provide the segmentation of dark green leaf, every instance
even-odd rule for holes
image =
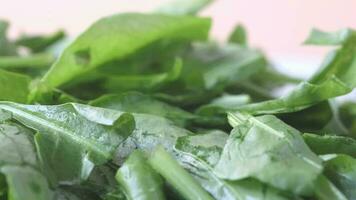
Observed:
[[[173,67],[169,71],[157,74],[132,75],[128,75],[118,76],[118,75],[106,77],[105,81],[104,86],[108,91],[115,92],[120,92],[133,90],[148,91],[155,91],[163,86],[172,82],[178,79],[181,73],[182,67],[182,62],[180,59],[176,59]]]
[[[247,34],[245,29],[242,25],[238,25],[234,28],[233,32],[230,35],[228,40],[229,42],[238,44],[242,46],[247,46]]]
[[[356,140],[352,139],[352,138],[340,136],[332,135],[327,135],[321,136],[313,134],[305,133],[304,135],[303,133],[303,138],[306,143],[310,148],[312,151],[319,155],[336,153],[337,154],[346,154],[351,156],[356,157]]]
[[[348,199],[355,199],[356,197],[356,159],[346,155],[339,155],[335,156],[332,156],[326,160],[325,172],[327,177],[342,191],[347,198]]]
[[[58,31],[48,35],[23,35],[15,41],[16,45],[26,47],[30,49],[31,49],[32,52],[40,52],[45,50],[49,47],[55,43],[59,41],[65,37],[65,33],[62,29]]]
[[[331,182],[324,176],[320,176],[317,180],[315,186],[315,195],[318,200],[347,200],[347,199],[335,185]]]
[[[12,56],[17,54],[16,49],[16,47],[8,40],[7,35],[8,26],[9,26],[8,22],[1,20],[0,21],[0,56]]]
[[[99,98],[91,102],[90,101],[90,105],[126,112],[138,113],[142,113],[155,115],[167,118],[173,121],[179,125],[183,125],[188,123],[188,120],[192,120],[196,117],[194,115],[181,109],[155,99],[154,98],[144,94],[136,92],[128,92],[123,94],[115,95],[106,95]]]

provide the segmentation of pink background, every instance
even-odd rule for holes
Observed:
[[[306,76],[314,70],[320,62],[326,50],[325,48],[306,47],[301,45],[312,27],[316,27],[326,30],[331,31],[346,27],[356,27],[356,0],[271,0],[267,1],[261,0],[218,0],[204,11],[201,15],[212,16],[214,22],[212,36],[223,41],[236,23],[243,23],[249,32],[249,39],[253,46],[259,47],[266,51],[275,63],[287,72],[302,76]],[[118,12],[135,11],[148,11],[152,10],[165,0],[58,0],[2,0],[0,8],[0,17],[9,20],[12,24],[10,34],[14,36],[22,32],[44,33],[53,31],[60,27],[64,28],[73,36],[79,33],[98,18]]]

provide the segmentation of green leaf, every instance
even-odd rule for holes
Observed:
[[[183,125],[188,123],[188,121],[194,119],[195,117],[194,115],[177,107],[172,106],[168,104],[155,99],[154,98],[144,94],[136,92],[127,92],[127,93],[108,95],[103,96],[97,99],[90,102],[89,104],[94,106],[106,108],[125,112],[136,113],[142,113],[160,116],[170,119],[178,125]]]
[[[146,114],[133,114],[135,119],[135,129],[133,132],[118,148],[115,155],[114,162],[120,164],[136,149],[140,149],[145,152],[152,152],[157,145],[161,145],[169,152],[173,153],[173,148],[176,142],[177,138],[183,136],[192,134],[191,132],[185,129],[178,127],[171,121],[162,117]]]
[[[331,182],[324,176],[320,176],[317,180],[316,182],[315,191],[315,195],[318,200],[347,200],[347,199],[335,185]]]
[[[232,33],[230,35],[228,40],[230,43],[234,43],[238,44],[242,46],[247,46],[248,41],[247,38],[247,34],[245,28],[241,25],[237,25],[234,29]]]
[[[191,173],[191,174],[200,184],[207,191],[216,199],[234,199],[238,200],[259,199],[269,200],[284,199],[290,199],[285,197],[283,193],[256,180],[252,179],[247,179],[236,181],[223,180],[215,175],[213,167],[218,161],[228,136],[229,135],[221,131],[213,130],[197,135],[179,137],[175,146],[175,154],[177,159],[182,166]]]
[[[0,56],[0,68],[4,69],[8,69],[29,68],[43,68],[48,67],[53,63],[55,59],[53,55],[48,53],[45,53],[41,54],[35,54],[28,56],[23,57],[17,56]]]
[[[25,128],[18,125],[1,123],[0,126],[0,148],[2,153],[0,155],[0,171],[6,178],[7,186],[8,190],[7,194],[9,199],[14,200],[21,200],[25,199],[32,200],[47,200],[51,198],[52,194],[51,190],[50,190],[46,179],[42,173],[40,172],[33,143],[31,139],[32,132]]]
[[[2,70],[0,68],[0,101],[11,101],[23,103],[27,102],[27,100],[29,92],[30,78],[24,75],[19,74]]]
[[[204,73],[203,77],[205,84],[205,88],[210,89],[215,87],[219,84],[226,84],[228,85],[235,82],[243,80],[250,76],[252,74],[256,73],[257,71],[265,66],[266,62],[263,56],[260,51],[253,49],[247,50],[236,45],[231,44],[223,47],[216,47],[202,44],[202,46],[198,46],[197,53],[202,55],[196,55],[205,57],[199,59],[210,59],[205,61],[201,60],[206,66],[202,66],[206,69]],[[215,57],[208,58],[209,54],[215,54],[218,53]]]
[[[165,180],[177,190],[185,199],[190,200],[202,199],[207,200],[214,200],[199,184],[190,174],[181,167],[177,161],[172,158],[170,154],[166,152],[162,146],[158,146],[155,150],[151,155],[149,159],[149,162],[154,169],[161,175],[165,178]],[[171,172],[174,171],[174,173]]]
[[[327,135],[321,136],[313,134],[305,133],[304,132],[303,137],[303,138],[306,143],[313,152],[319,155],[336,153],[337,154],[346,154],[351,156],[356,157],[356,140],[352,139],[352,138],[340,136],[332,135]]]
[[[45,50],[52,45],[61,40],[65,37],[65,32],[62,30],[60,30],[48,35],[28,35],[26,34],[22,35],[15,41],[16,45],[25,47],[29,48],[32,52],[40,52]]]
[[[188,152],[212,166],[214,166],[219,160],[224,146],[228,137],[228,136],[225,132],[217,130],[211,130],[202,134],[192,135],[183,136],[178,138],[175,145],[175,149],[183,152]]]
[[[227,94],[223,94],[223,95],[219,97],[214,99],[208,104],[206,104],[198,108],[196,112],[198,114],[208,116],[212,116],[218,114],[225,114],[230,108],[239,106],[244,105],[250,102],[251,100],[249,96],[247,95],[242,94],[236,95]]]
[[[219,45],[215,43],[194,43],[191,49],[182,56],[184,64],[181,77],[176,83],[155,95],[157,97],[165,101],[175,104],[186,106],[196,106],[202,103],[206,103],[213,98],[221,94],[226,87],[247,79],[251,76],[259,71],[266,66],[266,61],[260,51],[253,49],[248,49],[242,48],[237,45],[231,44],[224,46]]]
[[[325,33],[321,34],[312,33],[311,39],[308,39],[309,43],[324,44],[339,44],[342,46],[327,56],[319,71],[307,82],[303,82],[297,86],[294,90],[287,95],[278,99],[247,105],[237,109],[241,111],[245,111],[254,114],[267,114],[276,113],[293,112],[304,109],[310,106],[328,99],[347,94],[352,91],[356,84],[354,77],[356,70],[356,32],[352,30],[345,31],[342,31],[337,34],[333,33],[329,35]]]
[[[356,103],[354,102],[346,102],[340,106],[339,111],[340,117],[344,125],[349,129],[351,133],[356,133]]]
[[[327,132],[323,130],[333,119],[334,115],[332,107],[331,102],[325,101],[302,110],[290,113],[281,113],[276,116],[289,125],[297,129],[302,132],[309,132],[322,133]],[[341,135],[345,133],[342,132],[336,132]]]
[[[304,43],[306,44],[313,45],[340,45],[344,43],[350,37],[351,37],[353,30],[349,29],[344,29],[334,32],[326,32],[316,29],[312,29],[311,33],[310,34]]]
[[[314,182],[321,173],[323,168],[321,161],[308,147],[304,142],[299,131],[285,124],[276,117],[267,115],[266,116],[254,117],[240,113],[234,114],[230,113],[228,117],[230,123],[234,128],[224,148],[221,158],[215,168],[218,177],[230,180],[240,180],[245,178],[252,177],[277,188],[295,193],[301,195],[311,195],[313,192]]]
[[[129,199],[134,200],[156,200],[165,199],[163,191],[163,182],[161,178],[151,167],[147,162],[143,152],[139,151],[134,151],[120,168],[115,176],[117,180],[123,188]]]
[[[113,157],[113,154],[116,149],[132,131],[132,125],[127,125],[135,122],[130,114],[78,104],[67,104],[52,106],[30,105],[25,105],[6,102],[0,102],[0,108],[11,113],[14,119],[39,132],[36,136],[36,142],[41,161],[50,176],[52,184],[56,184],[56,182],[76,183],[87,177],[94,165],[99,165],[104,163]]]
[[[131,75],[127,75],[119,76],[117,75],[105,77],[104,89],[105,87],[108,91],[115,92],[120,92],[133,90],[148,91],[155,91],[163,86],[168,84],[178,79],[181,73],[182,67],[182,62],[180,59],[176,59],[173,67],[169,71],[157,74]]]
[[[201,18],[182,16],[169,16],[154,14],[120,14],[104,18],[95,23],[86,31],[77,38],[62,54],[58,61],[54,64],[49,72],[43,77],[42,82],[50,88],[54,88],[63,84],[97,68],[110,61],[123,59],[138,50],[156,41],[164,39],[185,40],[201,40],[206,39],[210,24],[210,20]]]
[[[296,87],[292,92],[282,97],[277,99],[250,104],[235,109],[237,110],[247,112],[254,115],[279,113],[294,112],[310,107],[310,106],[333,97],[340,96],[348,93],[353,90],[347,86],[336,77],[332,77],[332,78],[325,81],[320,84],[314,84],[307,82],[303,82]]]
[[[328,55],[318,72],[310,79],[311,83],[319,84],[332,77],[336,77],[346,85],[353,89],[356,85],[356,81],[353,76],[356,72],[356,58],[355,60],[356,52],[356,46],[355,48],[356,40],[356,32],[353,30],[342,30],[338,33],[338,37],[342,38],[339,44],[341,47],[335,50]],[[328,35],[334,38],[334,32]],[[322,44],[330,44],[326,42]],[[334,42],[333,40],[328,42]]]
[[[214,1],[212,0],[171,0],[166,3],[158,8],[156,12],[165,14],[178,15],[194,15],[196,14],[211,3]]]
[[[12,56],[17,54],[16,49],[16,47],[8,40],[7,35],[8,26],[9,26],[8,22],[1,20],[0,21],[0,56]]]
[[[340,155],[333,156],[330,158],[326,160],[325,171],[326,176],[340,189],[347,198],[348,199],[355,199],[356,197],[356,190],[355,192],[356,184],[356,159],[349,156],[340,154]]]

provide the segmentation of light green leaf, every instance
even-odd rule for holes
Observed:
[[[40,171],[37,161],[35,149],[31,138],[32,132],[25,128],[14,124],[6,124],[2,123],[0,126],[0,148],[2,153],[0,155],[0,171],[6,178],[8,191],[7,192],[8,198],[12,200],[21,200],[25,199],[30,200],[47,200],[51,198],[52,194],[51,190],[50,190],[46,179]]]
[[[163,182],[161,178],[151,167],[147,162],[143,152],[139,151],[134,151],[120,168],[116,175],[116,179],[123,188],[125,192],[130,200],[163,200],[165,199],[163,191]]]
[[[11,101],[23,103],[27,102],[27,100],[29,92],[30,78],[24,75],[19,74],[2,70],[0,68],[0,101]]]
[[[304,142],[299,131],[287,125],[274,116],[265,115],[267,116],[254,117],[240,113],[234,114],[230,113],[228,117],[230,123],[234,128],[224,148],[221,158],[215,167],[215,171],[220,178],[231,180],[240,180],[245,178],[252,177],[277,188],[295,193],[301,195],[309,195],[313,194],[314,183],[322,171],[323,167],[321,161],[308,147]]]
[[[78,104],[67,104],[52,106],[30,105],[25,105],[6,102],[0,102],[0,109],[4,110],[11,113],[14,119],[39,132],[36,136],[36,143],[41,161],[47,171],[52,184],[59,182],[70,183],[77,183],[88,176],[94,165],[99,165],[104,163],[113,157],[113,154],[116,149],[132,132],[134,125],[134,119],[130,114],[114,111]]]
[[[209,131],[203,134],[179,137],[175,146],[175,152],[176,158],[183,167],[190,172],[195,179],[199,182],[201,186],[211,194],[215,199],[236,200],[247,200],[251,199],[258,200],[266,200],[289,199],[281,192],[266,185],[265,185],[258,181],[253,179],[248,179],[236,181],[231,181],[222,179],[216,176],[212,167],[218,162],[228,136],[225,132],[214,130],[216,131]]]
[[[190,200],[195,200],[199,199],[203,200],[214,200],[199,184],[190,174],[181,167],[177,161],[172,158],[170,154],[166,152],[162,146],[158,146],[153,152],[150,157],[149,160],[150,165],[161,175],[163,176],[165,180],[177,190],[185,199]],[[174,171],[174,173],[170,172]]]
[[[23,57],[19,56],[0,56],[0,68],[4,69],[8,69],[29,68],[43,68],[48,67],[53,63],[55,59],[53,55],[51,54],[44,53],[42,54],[35,54],[28,56]]]
[[[236,110],[247,112],[254,115],[279,113],[294,112],[304,109],[310,106],[333,97],[340,96],[348,93],[352,91],[352,89],[346,85],[337,78],[333,77],[325,81],[320,84],[314,84],[307,82],[303,82],[296,87],[292,92],[280,98],[272,100],[265,101],[257,103],[249,104],[236,108]]]
[[[227,94],[223,94],[223,95],[214,99],[208,104],[206,104],[198,108],[196,112],[198,114],[207,116],[211,116],[223,113],[225,118],[225,112],[234,107],[236,107],[247,104],[251,101],[250,97],[247,95],[242,94],[236,95]]]
[[[344,43],[353,33],[353,30],[349,29],[344,29],[334,32],[326,32],[316,29],[312,29],[311,33],[310,34],[304,43],[310,45],[340,45]]]
[[[156,10],[157,13],[161,13],[175,15],[194,15],[196,14],[211,3],[214,1],[212,0],[169,0],[168,2],[161,6]]]
[[[294,90],[287,95],[278,99],[247,105],[237,109],[241,111],[245,111],[254,114],[268,114],[275,113],[294,112],[309,107],[315,104],[331,98],[344,95],[352,91],[356,85],[356,79],[353,77],[356,72],[356,32],[352,30],[345,31],[342,31],[335,35],[335,34],[318,33],[311,36],[310,43],[339,44],[342,46],[335,50],[327,56],[319,71],[307,82],[303,82],[297,86]]]
[[[113,16],[104,18],[96,22],[86,31],[77,38],[62,54],[58,61],[54,64],[49,72],[43,77],[42,82],[50,88],[60,86],[77,77],[93,70],[111,61],[123,59],[138,50],[156,41],[164,39],[183,40],[202,40],[206,39],[210,24],[210,20],[201,18],[182,16],[169,16],[154,14],[119,14]]]
[[[162,117],[157,116],[153,115],[143,114],[133,114],[135,119],[135,129],[131,135],[120,145],[116,152],[114,162],[120,164],[136,149],[140,149],[145,152],[150,152],[158,145],[162,146],[169,152],[173,153],[173,148],[176,142],[177,138],[183,136],[192,134],[191,132],[185,129],[178,127],[171,121]]]

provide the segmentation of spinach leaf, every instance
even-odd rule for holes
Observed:
[[[356,133],[356,103],[354,102],[346,102],[342,104],[339,109],[339,113],[341,120],[345,126],[349,129],[351,133]]]
[[[52,54],[44,53],[42,54],[35,54],[28,56],[24,57],[16,56],[0,56],[0,68],[4,69],[8,69],[29,68],[43,68],[48,67],[53,63],[55,58]]]
[[[53,88],[62,85],[67,82],[74,79],[79,76],[91,71],[110,61],[122,59],[140,49],[158,40],[164,39],[187,40],[202,40],[206,39],[208,30],[211,22],[207,19],[193,17],[179,16],[169,16],[154,14],[119,14],[113,16],[104,18],[95,23],[86,31],[77,38],[69,47],[65,49],[58,61],[52,67],[50,71],[43,77],[42,82],[49,88]]]
[[[326,135],[320,136],[315,134],[305,133],[303,135],[303,139],[313,152],[319,155],[336,153],[337,154],[346,154],[351,156],[356,157],[356,140],[353,139],[348,137],[332,135]]]
[[[236,109],[238,110],[250,113],[255,115],[294,112],[304,109],[322,101],[351,92],[352,89],[346,85],[336,77],[334,76],[329,79],[319,84],[315,84],[307,82],[303,82],[296,87],[292,92],[280,98],[246,105]]]
[[[319,200],[347,200],[347,199],[341,191],[331,182],[324,176],[320,176],[317,180],[316,182],[315,191],[315,197]]]
[[[131,114],[119,112],[112,112],[108,110],[93,107],[79,104],[67,104],[52,106],[30,105],[25,105],[7,102],[0,102],[0,108],[10,113],[14,119],[39,132],[36,136],[36,141],[39,151],[39,156],[53,184],[65,182],[73,184],[80,181],[88,176],[94,165],[99,165],[104,163],[113,157],[113,154],[116,149],[131,133],[134,128],[134,120]]]
[[[23,103],[27,102],[27,100],[29,92],[30,78],[24,75],[6,71],[0,69],[0,100],[5,101],[11,101]]]
[[[169,71],[157,74],[133,75],[127,75],[121,76],[115,75],[106,77],[105,81],[104,86],[108,91],[117,92],[127,91],[134,90],[147,91],[145,92],[151,91],[155,91],[164,86],[178,79],[181,73],[182,67],[182,62],[180,59],[176,59],[173,67]]]
[[[52,45],[61,40],[65,37],[65,32],[62,30],[60,30],[48,35],[27,35],[25,34],[21,36],[15,42],[16,45],[26,47],[35,53],[37,52],[41,52],[45,50]]]
[[[177,138],[183,136],[192,134],[191,132],[185,129],[181,128],[177,126],[171,121],[167,119],[158,116],[145,114],[133,114],[135,119],[135,129],[131,135],[121,144],[119,146],[115,154],[114,162],[120,164],[136,149],[140,149],[145,152],[149,152],[153,151],[156,146],[159,145],[163,146],[167,151],[171,153],[173,152],[173,148],[176,142]]]
[[[309,195],[313,194],[314,183],[323,170],[322,162],[308,147],[304,142],[299,132],[295,129],[285,124],[274,116],[267,115],[258,117],[254,117],[240,113],[232,114],[230,113],[228,117],[230,123],[234,128],[224,148],[221,158],[215,167],[215,171],[220,178],[231,180],[240,180],[245,178],[252,177],[280,189],[285,190],[301,195]]]
[[[125,112],[136,113],[142,113],[160,116],[170,119],[178,125],[184,126],[186,124],[191,120],[195,118],[194,115],[177,107],[172,106],[166,103],[160,101],[148,95],[143,94],[138,92],[127,92],[127,93],[107,95],[101,97],[97,99],[90,102],[89,104],[94,106],[106,108]]]
[[[194,15],[196,14],[205,7],[209,5],[214,0],[171,0],[166,3],[166,4],[159,7],[156,11],[156,12],[161,13],[175,15]]]
[[[0,21],[0,56],[12,56],[17,54],[16,49],[16,48],[8,39],[7,34],[8,26],[9,26],[8,22],[1,20]]]
[[[199,184],[190,174],[186,171],[172,158],[170,154],[166,152],[162,146],[158,146],[155,150],[151,155],[149,162],[153,168],[167,180],[185,199],[192,200],[200,199],[209,200],[214,200]],[[172,170],[176,173],[171,173]]]
[[[225,113],[232,107],[236,107],[249,103],[251,100],[249,96],[241,94],[239,95],[223,94],[223,95],[214,99],[208,104],[206,104],[202,106],[197,109],[196,113],[200,115],[211,116],[219,114],[224,114],[224,118],[225,117]]]
[[[163,182],[160,177],[151,167],[146,161],[144,154],[140,151],[134,151],[125,162],[118,171],[116,175],[116,179],[122,186],[129,199],[136,200],[158,200],[165,199],[163,191]]]
[[[332,180],[335,184],[343,193],[347,198],[348,199],[355,199],[356,197],[356,193],[355,189],[356,185],[356,159],[349,156],[340,154],[341,155],[332,156],[326,160],[325,171],[326,176]]]
[[[242,46],[247,46],[247,40],[248,42],[247,35],[245,28],[241,25],[237,25],[234,29],[232,33],[230,35],[228,40],[230,43],[234,43],[238,44]]]
[[[284,193],[266,185],[254,179],[247,179],[236,181],[231,181],[222,179],[216,176],[212,167],[218,162],[228,136],[228,134],[217,130],[213,131],[209,131],[202,134],[190,136],[185,136],[178,138],[175,148],[175,154],[177,159],[182,166],[191,173],[194,178],[199,182],[202,187],[206,190],[216,199],[236,200],[259,199],[269,200],[282,199],[289,199]]]
[[[327,44],[325,45],[335,44],[342,45],[339,49],[334,50],[325,60],[319,71],[307,82],[303,82],[296,87],[291,93],[278,99],[247,105],[237,109],[239,110],[248,112],[252,114],[267,114],[289,112],[294,112],[306,108],[319,102],[351,92],[356,85],[356,82],[352,75],[356,70],[356,66],[354,62],[356,53],[355,51],[356,33],[352,30],[343,30],[336,33],[328,33],[313,32],[307,42],[310,44]],[[338,40],[334,38],[340,38]]]
[[[24,127],[11,123],[0,123],[0,145],[1,151],[6,153],[0,154],[0,173],[5,176],[7,184],[7,195],[9,199],[18,200],[28,199],[29,200],[46,200],[51,199],[52,191],[50,190],[45,176],[41,173],[39,164],[38,164],[35,150],[31,136],[32,132]]]
[[[213,43],[194,43],[191,49],[186,52],[182,55],[183,63],[183,68],[181,78],[173,85],[161,91],[157,94],[155,96],[165,101],[167,101],[173,104],[192,107],[205,103],[222,93],[225,88],[237,82],[245,80],[252,75],[256,73],[266,65],[266,61],[260,51],[253,49],[246,49],[234,44],[223,46]]]

